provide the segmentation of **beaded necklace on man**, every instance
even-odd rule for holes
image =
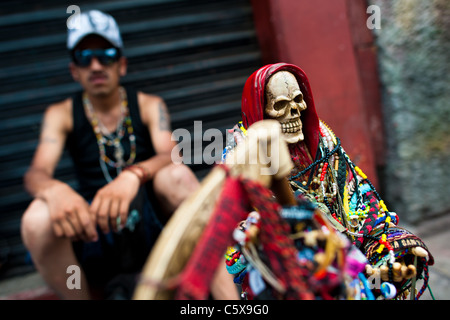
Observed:
[[[129,166],[133,163],[136,157],[136,139],[134,133],[128,106],[128,102],[126,93],[124,87],[119,87],[120,96],[121,98],[120,115],[115,133],[109,133],[105,126],[100,121],[86,93],[83,93],[83,104],[85,112],[95,134],[100,155],[99,160],[102,171],[107,182],[111,182],[113,180],[107,168],[107,165],[116,169],[117,175],[121,173],[123,167]],[[125,129],[128,133],[130,145],[130,156],[126,162],[124,159],[124,149],[122,145],[122,139],[125,134]],[[114,147],[114,155],[115,161],[106,155],[106,150],[105,146]]]

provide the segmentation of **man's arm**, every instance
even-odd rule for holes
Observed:
[[[53,178],[54,171],[60,159],[65,141],[64,125],[67,120],[64,121],[65,110],[66,106],[64,101],[63,103],[48,107],[44,114],[38,145],[33,157],[31,165],[25,175],[24,180],[26,190],[33,196],[46,200],[46,192],[52,185],[60,183]]]
[[[31,164],[28,170],[24,176],[24,184],[26,189],[33,197],[38,198],[46,202],[48,206],[54,232],[57,236],[74,237],[79,237],[85,240],[94,240],[97,236],[94,224],[89,216],[88,207],[86,201],[68,185],[58,180],[54,179],[54,172],[62,154],[67,134],[71,126],[71,101],[67,100],[60,103],[49,106],[44,114],[40,136],[38,145]]]
[[[142,120],[149,130],[156,155],[150,159],[139,163],[139,165],[145,168],[149,179],[152,179],[156,172],[163,167],[171,163],[171,152],[177,145],[176,141],[171,140],[172,135],[170,117],[167,107],[163,99],[159,97],[141,93],[139,96],[139,100],[141,108]]]

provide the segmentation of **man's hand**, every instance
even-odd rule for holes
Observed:
[[[95,221],[91,217],[88,204],[83,198],[68,185],[62,182],[58,182],[49,187],[45,193],[45,197],[44,198],[48,205],[53,231],[57,237],[65,237],[78,240],[80,239],[86,242],[97,241],[98,235],[96,230]]]
[[[98,191],[95,196],[90,207],[90,212],[97,222],[103,232],[106,234],[110,232],[110,224],[113,231],[117,233],[117,218],[120,217],[121,227],[124,227],[127,219],[130,204],[137,194],[139,189],[140,181],[136,174],[128,171],[123,171],[118,177]]]

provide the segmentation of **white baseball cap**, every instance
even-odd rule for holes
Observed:
[[[115,20],[111,15],[102,12],[98,10],[90,10],[90,11],[72,15],[67,23],[68,30],[67,47],[70,50],[74,49],[79,42],[88,35],[94,34],[102,37],[116,47],[123,50],[123,44],[118,25]]]

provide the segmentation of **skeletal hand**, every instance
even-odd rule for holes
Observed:
[[[394,262],[392,268],[392,277],[394,282],[401,282],[412,278],[417,275],[417,268],[412,264],[406,265],[404,261],[399,262]],[[372,266],[368,264],[365,271],[368,276],[379,276],[382,281],[389,281],[389,268],[387,265],[383,265],[378,268]],[[428,252],[421,247],[415,247],[411,249],[412,254],[420,258],[428,258]]]

